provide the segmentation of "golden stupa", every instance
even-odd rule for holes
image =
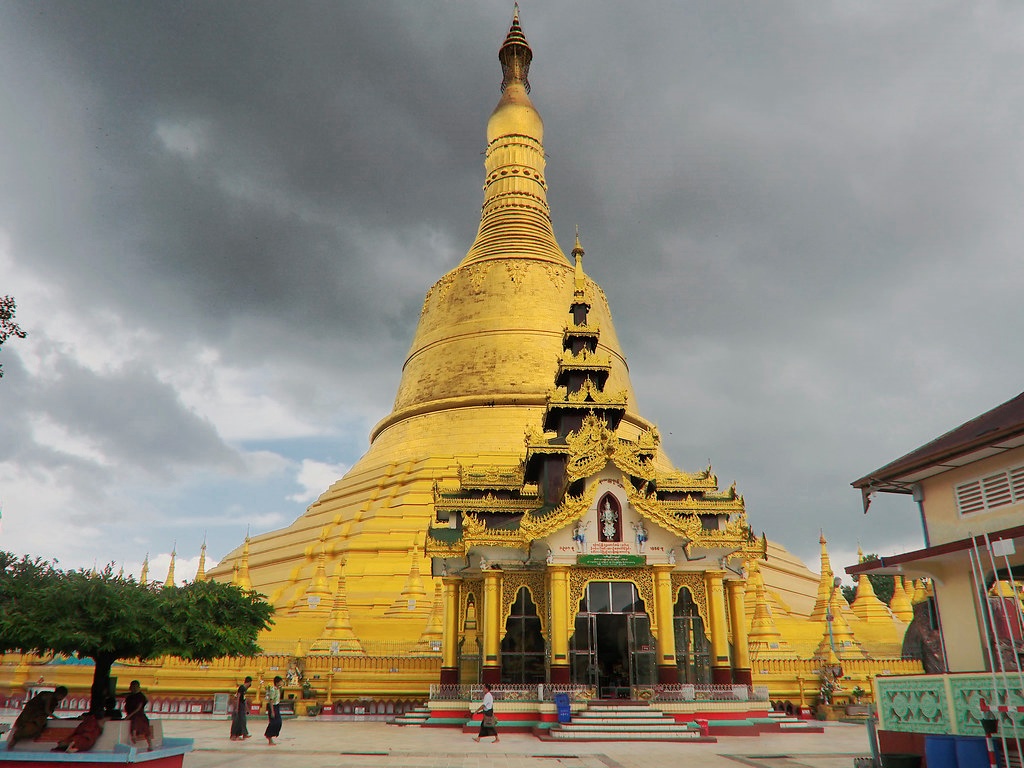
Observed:
[[[483,203],[477,235],[463,260],[428,290],[392,411],[373,428],[367,453],[287,528],[247,538],[204,576],[256,589],[274,603],[276,624],[261,637],[262,657],[224,660],[201,668],[172,658],[130,666],[154,700],[170,702],[232,690],[246,673],[262,682],[282,673],[298,702],[367,702],[372,711],[389,712],[426,697],[433,683],[580,683],[613,693],[625,686],[683,683],[767,684],[773,698],[800,705],[812,702],[820,669],[842,663],[851,680],[867,688],[878,671],[909,672],[921,666],[898,658],[911,600],[901,587],[889,609],[864,586],[851,608],[837,590],[823,535],[819,576],[778,544],[752,534],[737,487],[721,489],[710,466],[692,473],[676,469],[663,451],[656,426],[640,414],[605,294],[586,273],[578,236],[569,261],[554,236],[548,202],[543,123],[529,96],[530,50],[517,11],[498,55],[502,70],[501,96],[487,123]],[[16,690],[39,678],[44,659],[8,654],[0,667],[0,683]],[[66,668],[56,671],[67,685],[77,685]]]
[[[325,574],[344,560],[348,608],[354,632],[365,642],[419,638],[433,592],[429,560],[424,557],[424,533],[434,516],[434,485],[456,482],[462,465],[516,466],[524,457],[524,430],[541,424],[562,346],[566,314],[573,295],[577,272],[555,240],[548,203],[542,119],[528,96],[528,61],[506,53],[518,44],[529,50],[516,17],[503,48],[504,91],[487,124],[484,197],[479,231],[465,258],[428,291],[391,413],[373,428],[367,453],[288,528],[250,538],[246,546],[227,554],[208,575],[215,579],[231,579],[234,564],[244,562],[252,585],[268,596],[278,610],[267,644],[319,637],[329,612],[332,585]],[[598,355],[610,364],[605,390],[618,392],[627,406],[617,433],[631,439],[654,426],[637,412],[629,372],[603,291],[587,276],[582,277],[593,300],[589,322],[601,328]],[[655,460],[660,468],[671,468],[660,449]]]

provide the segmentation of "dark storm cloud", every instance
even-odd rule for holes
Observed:
[[[738,480],[754,524],[814,561],[820,524],[835,541],[917,536],[913,511],[875,533],[847,482],[1017,393],[1023,376],[1014,330],[1021,326],[1024,152],[1018,133],[1024,114],[1024,9],[991,3],[704,3],[526,3],[521,20],[534,50],[533,99],[544,118],[553,222],[564,247],[579,223],[589,272],[607,292],[643,414],[659,423],[670,456],[686,470],[712,460],[724,483]],[[0,48],[4,70],[0,216],[15,262],[87,312],[108,311],[151,334],[167,359],[185,359],[199,347],[216,349],[218,362],[255,372],[269,396],[306,420],[363,432],[389,409],[426,289],[465,254],[478,222],[485,120],[499,96],[496,51],[512,14],[509,3],[36,3],[4,6]],[[214,463],[232,460],[216,434],[142,364],[108,376],[73,367],[37,395],[5,375],[3,396],[38,405],[67,428],[91,435],[110,455],[155,465],[187,466],[191,446]],[[109,387],[123,403],[154,402],[152,421],[127,430],[104,394]],[[0,433],[24,440],[27,421],[5,416]]]
[[[109,466],[133,467],[151,475],[166,477],[179,474],[185,469],[221,467],[228,470],[240,468],[240,458],[220,438],[211,424],[193,413],[183,405],[172,387],[156,379],[153,372],[137,365],[113,373],[96,373],[55,352],[46,375],[35,379],[30,388],[27,373],[21,365],[14,366],[11,391],[4,394],[19,406],[2,420],[6,448],[0,455],[0,459],[24,461],[28,464],[53,465],[58,459],[66,465],[106,473]],[[33,426],[41,421],[44,432],[47,424],[60,425],[71,440],[87,446],[84,456],[60,452],[59,446],[44,447],[32,438]]]

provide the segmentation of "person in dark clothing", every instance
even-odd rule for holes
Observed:
[[[283,679],[279,676],[274,676],[273,685],[267,688],[267,701],[268,723],[265,735],[268,741],[268,745],[276,745],[273,739],[279,736],[282,728],[282,719],[280,709],[283,691]]]
[[[242,685],[237,688],[235,701],[236,707],[232,722],[230,733],[231,740],[242,740],[250,738],[247,726],[248,702],[246,695],[248,690],[252,684],[252,677],[246,676]]]
[[[133,744],[140,739],[146,739],[149,752],[153,750],[152,739],[152,730],[147,716],[144,711],[148,701],[142,690],[138,680],[133,680],[130,684],[129,692],[125,697],[125,719],[130,721],[130,736]]]

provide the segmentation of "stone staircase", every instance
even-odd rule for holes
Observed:
[[[388,725],[413,726],[423,726],[431,716],[431,710],[424,706],[416,707],[387,721]]]
[[[678,723],[671,716],[651,707],[646,701],[591,701],[586,710],[574,714],[571,723],[557,724],[537,735],[544,740],[575,741],[715,741],[709,737],[702,737],[695,724]]]

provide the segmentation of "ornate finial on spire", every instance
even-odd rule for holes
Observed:
[[[499,50],[499,60],[502,66],[503,78],[501,87],[502,93],[511,82],[519,81],[529,94],[530,88],[528,80],[529,65],[532,59],[532,51],[520,26],[518,4],[515,4],[513,19],[508,33],[504,42]]]
[[[572,251],[575,264],[575,292],[580,295],[584,290],[585,285],[583,267],[583,257],[585,252],[581,245],[579,237],[579,228],[577,224],[576,229],[576,234],[575,245]]]
[[[204,533],[204,539],[201,548],[200,556],[196,574],[195,581],[199,582],[206,580],[205,568],[206,550],[207,548],[205,532]]]
[[[164,588],[174,586],[175,572],[176,548],[176,540],[172,548],[171,558],[166,579],[164,583]]]
[[[148,556],[148,552],[147,552],[143,563],[140,575],[140,579],[139,581],[141,585],[146,585],[148,581],[149,565]]]

